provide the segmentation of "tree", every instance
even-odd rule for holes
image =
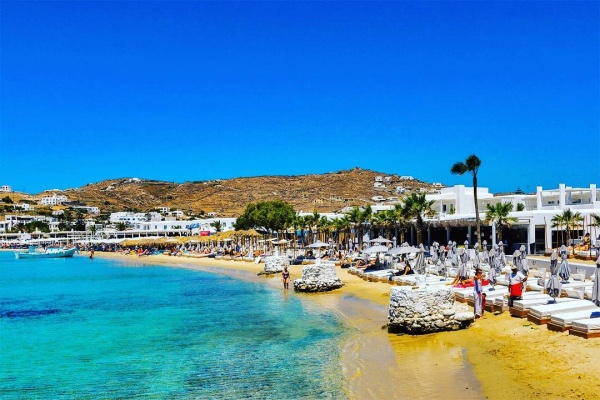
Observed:
[[[525,209],[525,205],[522,203],[518,203],[517,206],[517,211],[524,211]]]
[[[2,198],[2,201],[5,203],[9,204],[13,204],[13,200],[8,196],[6,196]]]
[[[127,227],[127,224],[124,222],[117,222],[115,225],[116,230],[119,231],[125,231]]]
[[[246,207],[245,211],[237,218],[235,230],[251,229],[264,229],[273,232],[284,230],[292,224],[295,214],[293,207],[288,203],[281,200],[276,200],[272,201],[261,201],[254,203],[249,203]]]
[[[434,202],[433,200],[429,201],[426,198],[426,194],[411,193],[409,196],[404,199],[404,205],[407,215],[411,218],[416,218],[417,236],[417,241],[419,244],[424,242],[422,235],[425,226],[424,221],[424,217],[432,217],[436,215],[436,211],[432,209]]]
[[[481,229],[480,227],[481,223],[479,213],[478,201],[477,192],[477,176],[478,170],[481,164],[481,161],[475,154],[468,156],[465,162],[457,162],[453,164],[450,170],[452,174],[462,175],[467,172],[471,174],[473,178],[474,201],[475,207],[476,220],[477,232],[477,242],[481,248]]]
[[[566,230],[566,237],[567,235],[566,245],[570,245],[571,231],[574,226],[577,226],[582,219],[580,212],[573,213],[570,209],[566,208],[561,215],[562,221],[565,226]]]
[[[515,223],[519,220],[514,217],[509,217],[509,213],[513,211],[513,204],[510,202],[500,202],[493,205],[487,204],[487,210],[485,220],[486,223],[496,224],[497,230],[497,237],[499,242],[502,242],[502,231],[503,227],[510,227],[511,223]]]
[[[557,215],[553,216],[551,220],[552,224],[552,228],[558,228],[560,231],[560,238],[562,243],[564,243],[563,238],[563,234],[562,227],[564,222],[561,214],[555,214]],[[559,232],[557,232],[557,247],[559,247]]]
[[[211,225],[215,229],[217,233],[222,231],[223,227],[221,221],[219,220],[217,220],[211,223],[210,222],[210,227]]]

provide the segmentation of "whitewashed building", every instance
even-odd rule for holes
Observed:
[[[46,196],[42,197],[39,203],[42,205],[59,205],[65,202],[69,201],[67,197],[68,196],[62,195],[53,194],[52,196]]]

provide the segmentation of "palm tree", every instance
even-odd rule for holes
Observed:
[[[513,204],[510,202],[500,202],[493,205],[487,204],[487,210],[485,219],[485,223],[495,223],[498,229],[497,230],[498,241],[502,243],[502,231],[503,227],[510,227],[511,223],[515,223],[519,220],[514,217],[508,217],[509,213],[513,211]]]
[[[358,237],[358,233],[360,225],[362,221],[361,219],[362,217],[362,213],[359,207],[358,206],[354,206],[347,215],[346,217],[350,223],[354,232],[353,237],[352,236],[353,243],[356,243],[356,238]]]
[[[451,173],[454,174],[462,175],[467,172],[471,173],[473,177],[474,199],[476,219],[477,233],[477,242],[481,248],[481,229],[480,227],[481,223],[479,213],[478,201],[477,192],[477,176],[478,170],[481,164],[481,161],[475,154],[468,156],[465,162],[457,162],[453,164],[450,170]]]
[[[410,218],[416,218],[417,236],[417,244],[423,243],[422,236],[425,225],[423,217],[432,217],[436,215],[436,211],[431,208],[434,203],[434,200],[428,201],[425,194],[411,193],[404,201],[404,207],[406,208],[406,212]]]
[[[552,223],[551,227],[553,228],[557,228],[560,230],[560,234],[561,242],[565,242],[563,240],[563,234],[562,227],[564,222],[562,216],[563,215],[557,214],[556,215],[552,217],[551,221]],[[557,247],[561,247],[559,245],[559,235],[557,231]]]
[[[570,242],[571,232],[572,227],[577,225],[582,218],[580,212],[573,213],[570,209],[566,208],[561,215],[564,224],[566,228],[567,242],[566,240],[567,246]]]

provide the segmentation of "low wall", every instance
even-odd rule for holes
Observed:
[[[343,282],[338,278],[334,264],[315,264],[313,265],[307,265],[302,268],[302,278],[298,279],[294,281],[294,290],[304,292],[320,292],[333,290],[343,286]]]
[[[398,287],[392,287],[390,293],[389,320],[388,331],[393,332],[400,332],[414,334],[420,334],[463,329],[469,326],[474,320],[473,312],[457,312],[454,308],[455,295],[450,288],[408,290]]]

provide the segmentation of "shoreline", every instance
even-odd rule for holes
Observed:
[[[348,397],[352,399],[371,398],[452,398],[471,399],[540,398],[544,397],[569,399],[594,398],[600,391],[600,374],[596,364],[600,357],[600,343],[595,339],[586,340],[563,333],[549,332],[544,325],[538,326],[522,319],[513,318],[507,313],[496,315],[487,313],[468,329],[418,336],[388,334],[382,327],[386,324],[390,285],[382,282],[368,282],[337,268],[338,276],[346,285],[336,291],[318,294],[289,293],[317,303],[340,316],[352,332],[341,346],[341,360]],[[144,264],[193,269],[225,274],[245,280],[264,283],[282,289],[279,277],[256,276],[265,265],[252,262],[163,256],[138,257],[129,255],[97,252],[96,257],[116,259],[128,264]],[[291,280],[301,277],[301,266],[290,266]]]

